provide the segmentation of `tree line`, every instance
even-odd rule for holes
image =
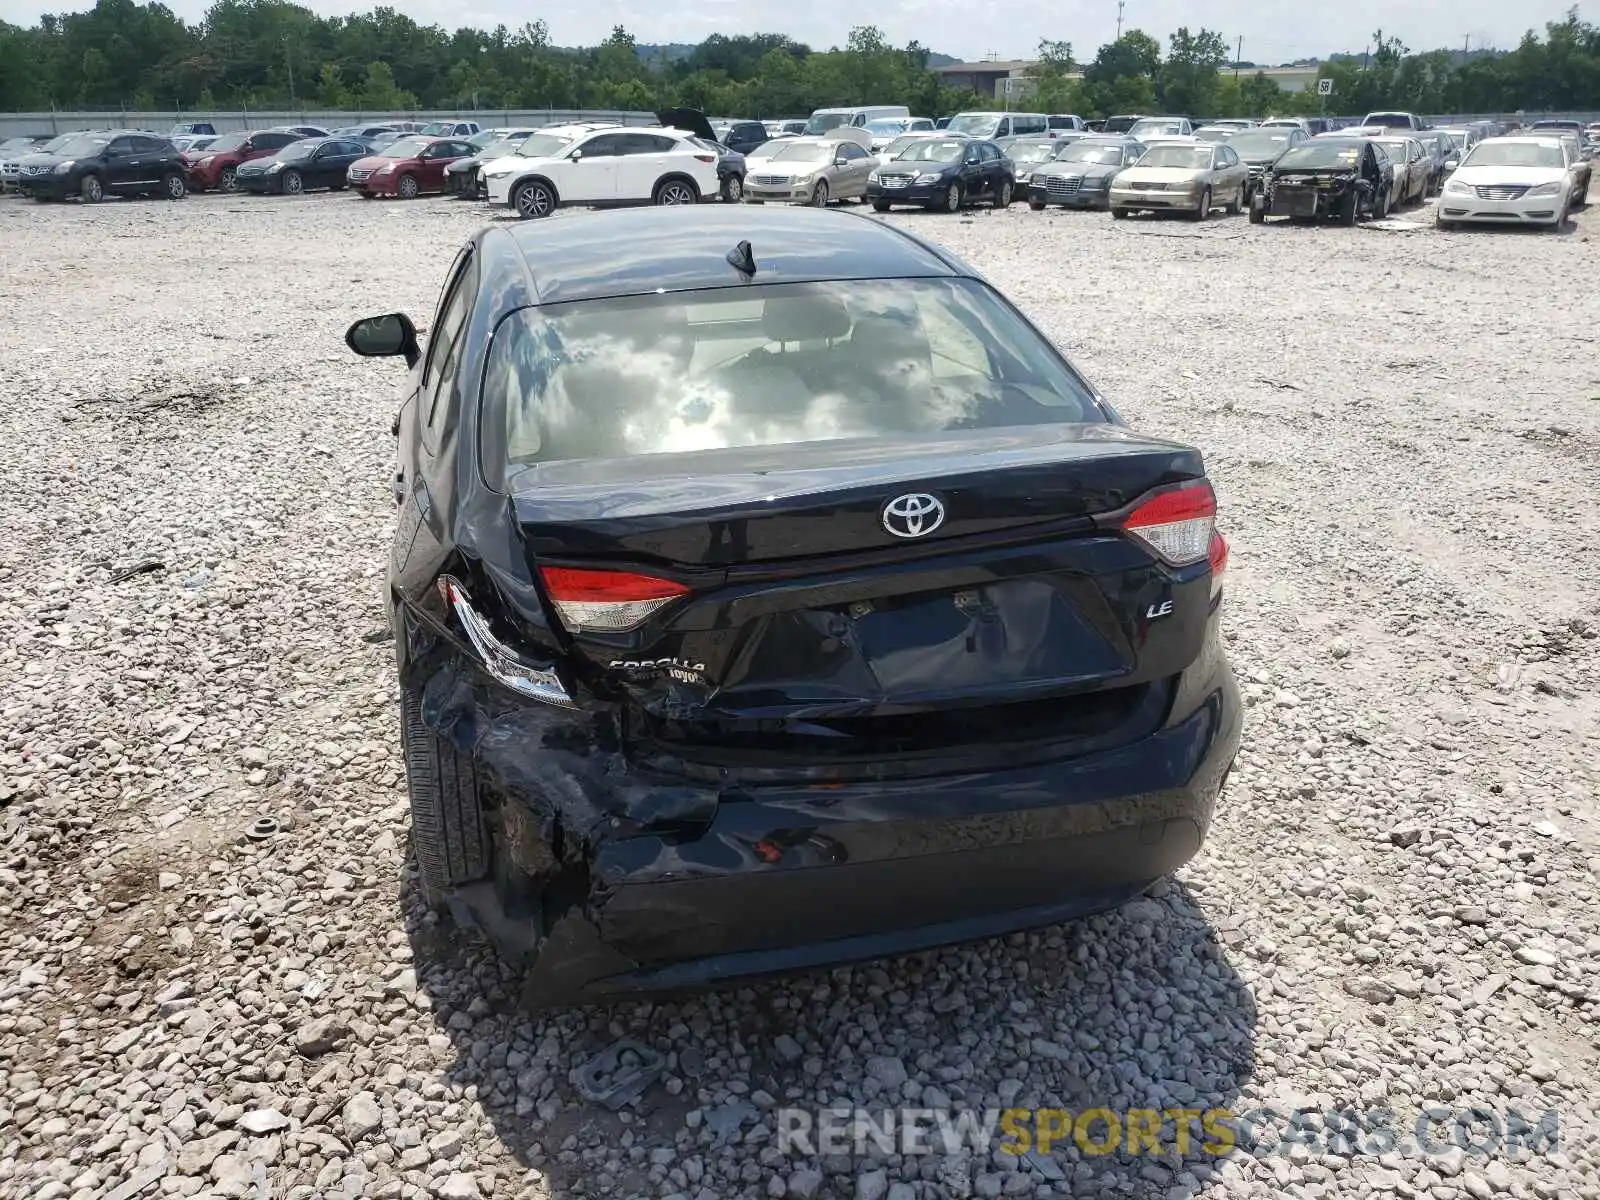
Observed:
[[[922,115],[996,106],[994,99],[952,87],[930,67],[930,51],[915,42],[896,48],[874,25],[852,28],[843,46],[817,50],[779,34],[713,36],[693,47],[643,47],[620,25],[597,47],[565,48],[552,45],[543,21],[487,30],[425,26],[386,6],[348,16],[323,17],[287,0],[217,0],[198,24],[187,24],[162,3],[99,0],[90,11],[46,16],[29,29],[0,22],[0,110],[89,109],[188,110],[290,107],[380,110],[414,109],[587,108],[653,111],[665,105],[690,105],[718,115],[761,117],[802,115],[817,107],[855,103],[903,103]],[[1363,112],[1378,107],[1425,112],[1502,112],[1600,109],[1600,32],[1573,11],[1506,51],[1416,53],[1379,32],[1363,55],[1335,55],[1318,65],[1319,77],[1333,80],[1333,96],[1285,92],[1261,72],[1230,62],[1229,46],[1215,30],[1178,28],[1163,46],[1147,33],[1132,29],[1079,64],[1069,43],[1044,39],[1031,69],[1029,109],[1100,117],[1116,112],[1168,112],[1210,116]]]

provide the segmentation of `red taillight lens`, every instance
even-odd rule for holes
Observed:
[[[564,625],[572,631],[623,631],[635,627],[651,613],[688,591],[687,587],[672,581],[630,572],[574,568],[546,567],[541,572],[546,589]]]
[[[693,157],[698,161],[708,163],[715,163],[717,159],[716,155],[706,154],[697,154]]]
[[[1211,552],[1216,509],[1215,495],[1209,484],[1203,480],[1158,493],[1137,506],[1122,522],[1122,527],[1148,545],[1166,562],[1180,566],[1199,561]]]

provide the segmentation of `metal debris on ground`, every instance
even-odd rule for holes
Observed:
[[[584,1098],[618,1111],[636,1099],[665,1072],[666,1059],[663,1054],[635,1040],[624,1038],[588,1060],[574,1067],[570,1073],[570,1080]]]

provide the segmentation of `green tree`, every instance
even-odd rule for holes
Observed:
[[[1205,28],[1192,35],[1187,27],[1179,27],[1169,38],[1169,53],[1157,72],[1157,101],[1166,112],[1195,115],[1211,115],[1216,108],[1220,69],[1228,60],[1227,45],[1219,34]]]
[[[1038,60],[1025,71],[1031,83],[1031,105],[1044,112],[1063,113],[1074,111],[1080,99],[1078,83],[1069,77],[1075,68],[1070,42],[1045,39],[1038,44]]]
[[[392,70],[387,62],[378,61],[368,64],[359,95],[359,102],[364,109],[395,111],[418,108],[416,97],[398,87]]]

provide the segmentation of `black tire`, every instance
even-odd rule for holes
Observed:
[[[376,197],[374,193],[364,190],[358,192],[362,199],[367,200],[374,200]]]
[[[1384,219],[1388,216],[1390,209],[1391,196],[1389,190],[1381,190],[1374,202],[1372,214],[1373,219],[1378,220]]]
[[[232,166],[225,166],[218,175],[217,189],[226,193],[236,193],[239,189],[237,178],[236,168]]]
[[[1226,214],[1235,216],[1239,214],[1245,206],[1247,201],[1245,184],[1241,184],[1238,189],[1234,201],[1225,206]]]
[[[80,196],[85,203],[97,203],[104,199],[105,191],[103,182],[97,174],[89,173],[84,176],[80,183]]]
[[[1257,203],[1256,198],[1252,197],[1248,212],[1248,218],[1251,223],[1260,225],[1265,223],[1266,212],[1264,203]]]
[[[743,198],[743,185],[742,180],[739,176],[731,174],[723,178],[720,195],[723,202],[732,203],[740,203]]]
[[[943,197],[941,206],[947,213],[955,213],[960,211],[965,202],[965,195],[964,188],[960,182],[954,182],[949,185]]]
[[[420,689],[409,685],[401,690],[401,740],[410,802],[412,843],[425,895],[436,902],[452,887],[485,877],[490,867],[489,840],[479,795],[476,769],[470,757],[433,732],[423,721]]]
[[[1571,205],[1573,209],[1584,210],[1589,207],[1588,192],[1592,180],[1586,180],[1584,186],[1580,189],[1576,189]]]
[[[187,184],[182,174],[174,171],[164,175],[162,181],[162,194],[166,199],[175,201],[183,199],[187,194]]]
[[[1447,232],[1455,230],[1458,226],[1457,222],[1441,218],[1436,218],[1435,225],[1439,231]]]
[[[830,199],[830,191],[826,180],[819,180],[816,185],[809,201],[810,206],[820,208],[826,208]]]
[[[993,203],[993,208],[1002,209],[1008,208],[1014,201],[1014,184],[1012,180],[1006,179],[1002,183]]]
[[[1212,193],[1208,186],[1203,190],[1197,207],[1191,219],[1198,222],[1208,219],[1212,202]]]
[[[890,211],[891,206],[888,201],[880,200],[872,200],[872,206],[875,212],[880,213],[886,213]]]
[[[1034,212],[1043,211],[1047,206],[1045,202],[1040,200],[1034,200],[1030,199],[1028,202],[1029,209]]]
[[[518,185],[512,194],[512,205],[521,219],[540,219],[550,216],[556,206],[555,195],[548,185],[538,180],[534,180]]]
[[[680,178],[671,178],[658,183],[652,197],[653,203],[659,206],[674,206],[698,203],[700,199],[698,190],[692,181]]]
[[[297,170],[288,169],[283,172],[280,181],[280,189],[284,195],[301,195],[304,190],[304,182],[303,177]]]
[[[1109,210],[1113,218],[1118,220],[1127,219],[1130,215],[1131,210],[1118,206],[1112,206]]]
[[[1359,209],[1359,195],[1356,191],[1352,190],[1341,204],[1338,214],[1339,223],[1346,226],[1354,226],[1358,223]]]
[[[416,199],[420,193],[420,185],[414,176],[407,174],[401,177],[397,184],[397,194],[400,199],[409,200]]]

